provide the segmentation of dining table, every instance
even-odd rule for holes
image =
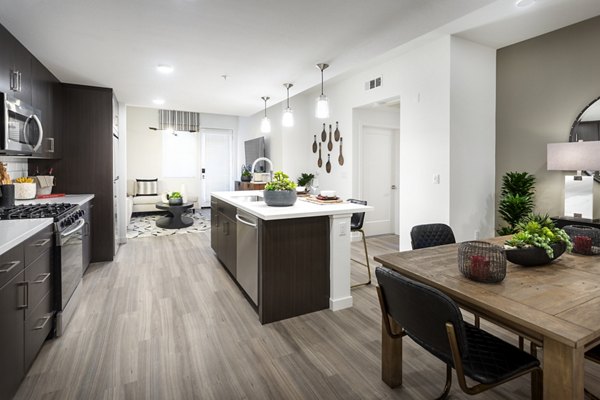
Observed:
[[[600,343],[600,257],[566,253],[547,265],[532,267],[523,267],[507,261],[506,276],[500,283],[482,283],[471,280],[461,274],[458,264],[458,243],[429,248],[391,253],[375,257],[375,261],[409,278],[438,289],[450,297],[462,308],[474,313],[484,319],[530,340],[543,348],[543,399],[584,399],[584,353]],[[382,380],[391,387],[402,385],[402,340],[392,340],[382,328]],[[502,246],[507,237],[497,237],[484,241]],[[425,310],[422,315],[426,318],[427,314]]]

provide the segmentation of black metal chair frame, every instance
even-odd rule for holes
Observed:
[[[470,395],[475,395],[500,385],[516,378],[530,373],[532,374],[531,389],[531,393],[532,399],[541,400],[543,395],[542,386],[543,375],[542,370],[539,366],[527,369],[513,375],[503,380],[489,384],[480,383],[473,386],[469,387],[466,380],[460,348],[458,342],[454,324],[450,322],[446,322],[446,330],[452,354],[452,358],[459,385],[464,392]],[[383,287],[377,286],[378,296],[382,314],[383,325],[388,336],[394,340],[400,340],[408,334],[403,328],[401,332],[394,333],[390,322],[391,317],[388,311],[383,293]],[[444,388],[442,394],[435,400],[441,400],[446,399],[450,391],[452,382],[452,366],[446,362],[446,379]]]
[[[367,246],[366,241],[364,230],[362,228],[364,222],[365,214],[364,212],[360,213],[353,213],[352,218],[357,219],[356,226],[357,227],[351,228],[351,232],[360,232],[362,237],[366,260],[366,264],[362,262],[355,259],[350,259],[361,265],[366,266],[368,273],[368,281],[366,282],[356,284],[351,286],[351,288],[354,288],[362,286],[370,285],[372,280],[370,265]],[[367,205],[366,201],[354,199],[347,199],[348,202],[356,204]]]

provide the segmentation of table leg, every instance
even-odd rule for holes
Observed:
[[[548,338],[544,338],[543,349],[543,398],[546,400],[558,399],[562,400],[567,399],[584,399],[584,353],[583,348],[574,348]]]
[[[382,364],[382,379],[386,384],[392,388],[402,385],[402,337],[393,338],[388,335],[382,318],[382,352],[381,356]],[[390,325],[394,334],[401,332],[400,326],[390,318]]]

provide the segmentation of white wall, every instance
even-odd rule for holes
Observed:
[[[496,52],[492,49],[454,36],[451,41],[451,86],[450,109],[450,224],[454,231],[457,241],[494,236],[495,200],[495,121]]]
[[[127,243],[127,226],[129,222],[127,218],[126,196],[127,190],[127,113],[127,107],[123,104],[119,104],[119,169],[118,173],[119,179],[119,192],[118,205],[119,225],[118,229],[119,235],[119,243]]]
[[[188,195],[195,196],[200,196],[200,176],[192,178],[164,178],[162,174],[162,133],[150,130],[149,127],[158,127],[158,113],[157,109],[135,107],[127,106],[127,180],[133,180],[140,178],[150,179],[159,178],[159,192],[174,191],[180,190],[182,183],[185,187]],[[200,114],[200,120],[201,128],[224,129],[233,131],[233,138],[235,144],[237,140],[238,117],[234,116],[211,114]],[[234,160],[238,157],[234,148]]]

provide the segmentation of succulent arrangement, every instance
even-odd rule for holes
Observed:
[[[554,252],[551,245],[562,242],[566,245],[567,251],[571,252],[573,245],[569,236],[563,229],[557,228],[549,216],[545,215],[530,213],[519,221],[515,227],[516,232],[510,239],[505,242],[506,248],[519,248],[536,247],[544,249],[549,258],[554,258]]]
[[[168,200],[173,199],[182,199],[182,196],[180,192],[170,192],[172,193],[167,193],[167,198]]]
[[[269,191],[294,191],[296,187],[296,183],[289,179],[289,176],[281,171],[277,171],[274,173],[274,177],[272,181],[266,184],[264,190]]]

